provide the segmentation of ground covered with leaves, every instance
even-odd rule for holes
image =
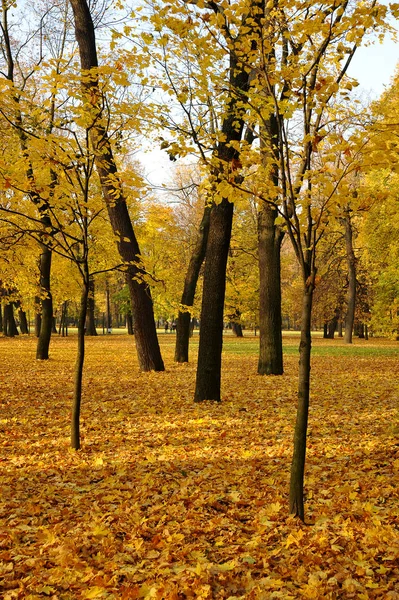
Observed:
[[[173,334],[160,336],[167,372],[139,374],[133,340],[127,336],[108,336],[88,339],[82,419],[82,451],[69,450],[69,424],[76,337],[53,339],[50,362],[35,361],[35,339],[0,339],[0,489],[0,596],[6,600],[51,598],[57,600],[101,598],[214,599],[368,598],[399,599],[399,343],[358,340],[349,350],[339,340],[315,340],[306,483],[306,525],[288,516],[287,496],[296,404],[298,339],[287,339],[286,370],[283,377],[257,377],[256,340],[226,338],[223,368],[223,403],[194,405],[195,359],[188,365],[173,364]]]

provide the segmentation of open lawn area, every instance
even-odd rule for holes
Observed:
[[[314,598],[399,599],[399,342],[373,339],[345,346],[341,340],[314,339],[310,416],[306,477],[306,525],[288,516],[288,486],[296,408],[298,336],[285,336],[285,374],[280,377],[256,376],[258,338],[248,335],[243,340],[225,336],[221,403],[193,404],[198,336],[193,337],[192,363],[178,366],[173,361],[175,335],[162,334],[159,339],[167,371],[163,373],[139,373],[133,338],[121,334],[88,338],[82,411],[82,450],[69,450],[70,415],[77,336],[52,339],[50,361],[35,361],[35,338],[0,339],[0,597],[6,600],[51,598],[55,600],[155,598],[159,599],[268,599]]]

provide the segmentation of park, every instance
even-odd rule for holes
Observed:
[[[399,280],[398,71],[370,98],[352,72],[354,55],[396,39],[399,4],[373,0],[236,0],[21,0],[0,5],[0,596],[6,600],[144,599],[169,600],[369,599],[399,600]],[[167,160],[167,176],[155,182],[143,166],[145,154],[153,163],[152,172]]]

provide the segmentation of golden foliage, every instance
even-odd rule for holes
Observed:
[[[317,340],[312,376],[314,389],[311,408],[306,485],[308,526],[287,516],[287,491],[295,410],[297,354],[288,352],[284,377],[257,377],[254,337],[226,344],[222,404],[193,404],[195,362],[185,366],[172,363],[174,336],[162,336],[162,349],[169,370],[164,373],[139,373],[131,340],[126,335],[88,339],[83,411],[83,450],[69,451],[69,422],[76,337],[53,339],[52,359],[46,364],[33,360],[35,339],[0,339],[1,385],[1,421],[0,578],[4,600],[50,598],[61,600],[92,598],[222,599],[317,598],[399,598],[398,481],[399,477],[398,352],[392,342],[368,342],[385,350],[385,356],[357,356],[360,342],[338,354],[341,342]],[[324,356],[328,344],[338,355]],[[298,339],[290,339],[290,351]],[[252,354],[240,354],[252,347]]]

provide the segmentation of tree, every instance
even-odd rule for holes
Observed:
[[[349,205],[347,205],[344,210],[344,215],[342,219],[344,226],[344,232],[348,274],[348,290],[347,311],[345,323],[345,343],[352,343],[352,335],[355,316],[356,300],[356,259],[353,247],[353,230],[351,216],[351,210]]]
[[[41,195],[37,184],[35,170],[30,155],[29,144],[31,133],[31,120],[32,112],[27,118],[23,111],[23,98],[28,84],[37,67],[43,59],[42,51],[37,53],[36,64],[30,64],[26,67],[21,59],[15,61],[9,29],[8,15],[12,5],[6,0],[2,0],[2,18],[1,31],[2,35],[1,44],[5,61],[5,71],[3,75],[9,84],[9,90],[11,111],[2,115],[12,124],[14,133],[18,137],[21,155],[24,159],[24,167],[29,197],[39,213],[43,231],[43,240],[41,244],[40,265],[40,293],[38,297],[40,301],[40,328],[37,347],[36,358],[42,360],[48,359],[53,317],[53,309],[50,280],[52,256],[51,249],[44,241],[53,227],[48,212],[49,198]],[[54,126],[55,92],[52,91],[47,123],[45,128],[49,134]],[[66,32],[64,27],[59,53],[57,57],[58,67],[62,59]],[[18,56],[30,40],[31,34],[29,32],[26,42],[20,45]],[[42,19],[39,34],[42,35],[43,23]],[[30,109],[34,105],[31,98]]]
[[[70,0],[74,15],[75,33],[79,48],[82,73],[82,89],[86,113],[87,128],[94,151],[96,168],[101,182],[103,195],[112,227],[117,240],[117,244],[120,255],[126,266],[128,284],[131,296],[133,318],[135,327],[135,339],[140,368],[144,371],[154,370],[163,371],[164,367],[157,338],[150,289],[143,276],[145,271],[141,264],[139,247],[129,215],[125,198],[105,123],[106,119],[103,113],[103,105],[104,95],[101,90],[99,79],[97,52],[94,27],[89,7],[86,0]]]
[[[97,332],[95,322],[95,284],[94,279],[92,276],[89,281],[89,290],[87,302],[88,303],[87,308],[87,321],[85,334],[89,336],[97,336]]]
[[[359,285],[359,281],[370,285],[371,291],[366,300],[366,313],[370,320],[370,327],[376,333],[398,338],[399,326],[398,309],[399,303],[397,230],[398,232],[398,212],[397,208],[399,149],[397,141],[398,124],[397,120],[399,75],[397,71],[391,85],[382,95],[380,99],[371,105],[370,120],[367,132],[369,138],[368,153],[363,156],[362,169],[364,173],[359,191],[359,202],[367,207],[359,226],[359,244],[363,250],[359,257],[358,270],[364,273],[358,277],[358,292],[364,291],[364,285]],[[371,308],[371,318],[368,314]]]
[[[341,107],[331,101],[342,91],[344,96],[354,85],[346,74],[350,61],[369,28],[382,26],[386,8],[375,3],[350,5],[344,2],[320,6],[316,3],[297,13],[298,6],[279,3],[272,6],[265,24],[262,65],[250,90],[254,93],[251,104],[254,110],[251,121],[256,121],[256,116],[267,120],[274,114],[276,122],[275,138],[278,148],[278,155],[270,151],[268,162],[250,157],[246,163],[258,164],[258,179],[253,192],[277,208],[283,218],[300,266],[302,282],[302,305],[297,417],[294,436],[294,446],[290,484],[290,512],[304,520],[304,502],[303,493],[310,386],[311,324],[313,293],[317,282],[316,251],[317,245],[327,227],[339,186],[350,173],[356,173],[362,148],[357,149],[357,164],[353,157],[338,168],[330,169],[337,152],[345,151],[347,142],[338,128],[341,120],[350,116],[349,106]],[[278,198],[272,203],[270,197],[270,171],[278,167]],[[267,131],[266,146],[269,135]]]
[[[222,29],[229,52],[228,83],[229,89],[220,131],[221,135],[213,154],[213,162],[211,170],[212,204],[209,226],[204,274],[200,336],[196,382],[194,401],[199,402],[206,400],[220,401],[221,365],[226,268],[231,235],[233,215],[233,206],[230,182],[238,176],[237,169],[240,164],[240,144],[243,134],[246,109],[242,99],[248,91],[251,57],[247,55],[253,42],[253,31],[258,32],[258,25],[261,9],[258,2],[249,3],[238,25],[237,35],[233,38],[230,33],[228,23],[219,5],[211,3],[210,8],[214,10],[216,19],[221,15]]]
[[[192,311],[200,270],[203,264],[205,258],[209,229],[211,206],[206,200],[201,221],[198,227],[197,234],[192,246],[192,250],[187,269],[178,313],[175,354],[175,361],[181,363],[188,362],[189,358],[188,354],[189,348],[190,327],[192,316]],[[196,205],[201,199],[201,193],[196,198]],[[200,189],[200,185],[196,182],[194,190]]]
[[[204,269],[200,336],[195,401],[220,400],[221,358],[224,309],[226,267],[230,242],[234,202],[239,194],[231,185],[232,180],[240,177],[240,147],[245,127],[245,99],[248,89],[251,70],[256,60],[256,38],[262,11],[260,1],[247,2],[237,13],[214,2],[177,2],[174,9],[166,14],[163,6],[153,2],[151,14],[143,17],[153,25],[153,30],[138,31],[133,44],[143,45],[154,65],[160,68],[164,75],[160,83],[158,75],[153,78],[155,89],[161,88],[166,94],[175,98],[181,110],[182,120],[177,122],[174,104],[165,101],[155,112],[160,115],[158,123],[168,135],[168,139],[162,138],[161,147],[166,149],[171,159],[196,151],[200,159],[206,181],[206,197],[210,207],[209,230],[206,242],[206,259]],[[199,245],[203,247],[192,273],[198,272],[198,264],[202,261],[204,235]],[[206,210],[203,216],[206,223],[208,216]],[[206,232],[207,226],[201,229]]]

